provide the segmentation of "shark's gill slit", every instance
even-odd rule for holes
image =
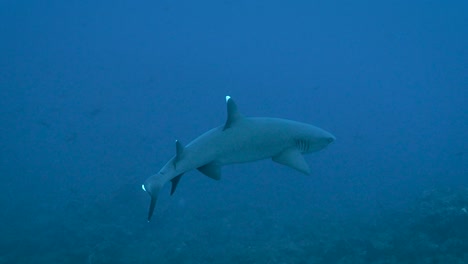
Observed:
[[[306,152],[308,152],[310,148],[310,142],[307,140],[303,139],[299,139],[295,141],[295,144],[298,150],[303,153]]]

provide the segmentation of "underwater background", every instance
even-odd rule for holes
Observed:
[[[0,263],[362,263],[468,263],[468,14],[468,1],[212,1],[163,0],[159,1],[18,1],[0,1]],[[174,139],[186,144],[205,131],[224,123],[226,116],[225,95],[233,96],[243,115],[279,117],[313,124],[333,133],[337,140],[324,150],[305,156],[313,172],[307,176],[268,160],[224,167],[221,181],[215,181],[195,171],[185,174],[172,197],[169,184],[160,194],[155,214],[150,224],[146,220],[149,196],[140,188],[145,179],[158,171],[175,153]]]

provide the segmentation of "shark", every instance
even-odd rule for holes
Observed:
[[[318,127],[309,124],[286,119],[265,117],[246,117],[239,112],[236,104],[230,96],[226,96],[227,114],[227,119],[225,123],[204,133],[185,146],[177,140],[175,141],[176,153],[157,173],[149,177],[142,185],[142,189],[151,196],[147,220],[150,221],[154,212],[157,199],[160,191],[166,183],[171,182],[171,190],[169,194],[173,195],[184,173],[196,169],[210,178],[216,180],[221,180],[221,168],[226,165],[240,163],[252,162],[265,159],[271,159],[275,162],[289,167],[305,174],[310,174],[310,169],[302,154],[320,151],[336,140],[332,134]]]

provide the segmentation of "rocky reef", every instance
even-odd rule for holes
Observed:
[[[275,211],[252,204],[232,205],[224,210],[195,206],[191,208],[181,203],[183,210],[166,210],[166,216],[151,224],[144,223],[139,205],[141,201],[135,201],[132,187],[124,187],[115,195],[101,198],[93,204],[76,201],[67,208],[54,208],[56,214],[39,215],[47,209],[36,212],[38,221],[29,223],[27,230],[31,237],[12,232],[3,234],[10,237],[0,251],[0,263],[187,263],[315,263],[319,264],[338,263],[373,263],[377,264],[408,263],[417,264],[468,263],[468,188],[440,188],[427,191],[403,210],[389,210],[378,217],[367,221],[337,218],[331,215],[314,211],[300,219],[286,215],[275,215]]]
[[[353,238],[331,241],[331,247],[322,252],[322,258],[315,263],[437,263],[468,263],[468,188],[440,188],[427,191],[411,206],[404,211],[385,214],[373,224],[361,224],[359,228],[362,231],[360,235]]]

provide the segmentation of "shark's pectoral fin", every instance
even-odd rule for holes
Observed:
[[[198,168],[197,168],[200,172],[209,177],[215,180],[220,180],[221,176],[221,167],[219,163],[215,162],[212,162],[205,165]]]
[[[169,194],[173,195],[173,193],[174,193],[181,178],[183,174],[181,174],[177,176],[172,179],[171,180],[171,193]]]
[[[290,167],[299,171],[305,174],[310,174],[310,169],[304,158],[301,153],[297,148],[290,148],[283,151],[277,155],[272,157],[273,161]]]
[[[230,96],[226,96],[227,112],[227,119],[224,127],[223,130],[225,130],[229,128],[236,122],[240,119],[242,118],[242,116],[238,111],[236,103],[233,100]]]

